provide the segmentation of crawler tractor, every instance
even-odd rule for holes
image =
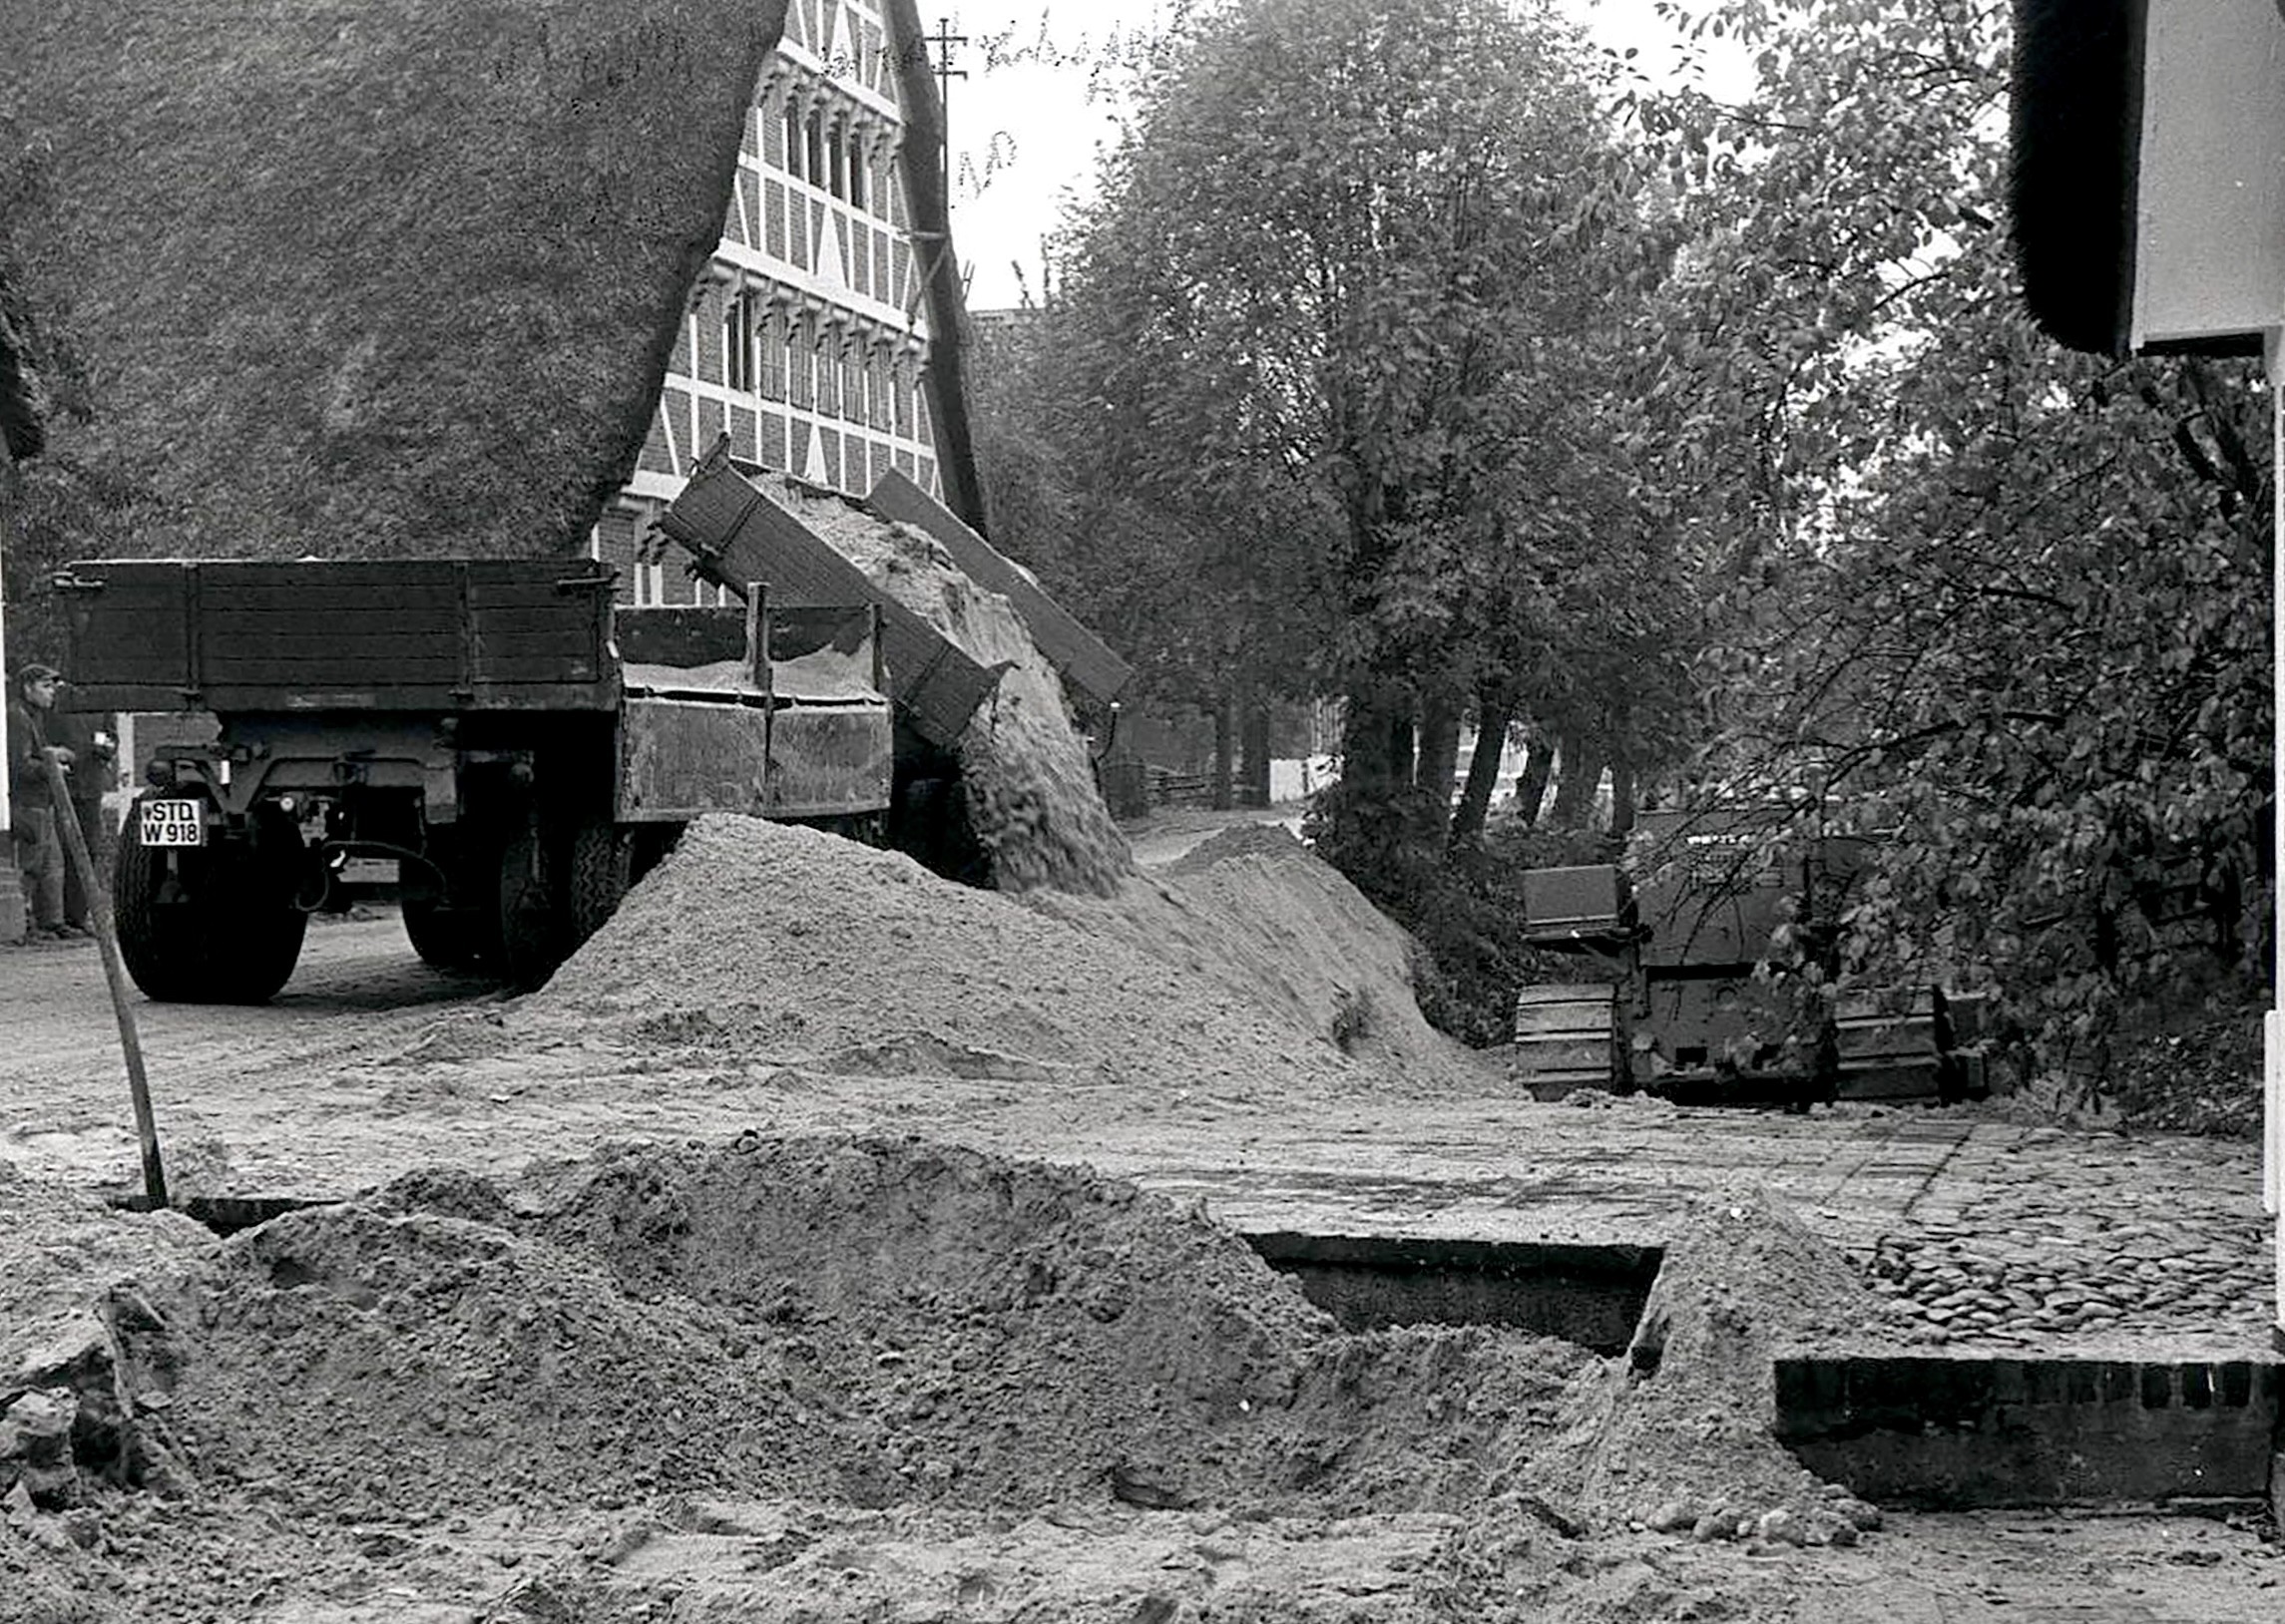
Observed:
[[[1524,875],[1528,942],[1576,962],[1581,979],[1522,988],[1516,1014],[1512,1062],[1517,1079],[1540,1097],[1559,1097],[1578,1087],[1645,1091],[1688,1103],[1806,1103],[1820,1100],[1980,1096],[1987,1086],[1977,1034],[1981,1002],[1929,986],[1850,993],[1833,1004],[1815,995],[1800,976],[1770,975],[1772,964],[1834,966],[1843,909],[1865,865],[1870,843],[1861,836],[1783,837],[1776,815],[1645,813],[1635,845],[1645,856],[1639,884],[1616,864],[1536,870]]]

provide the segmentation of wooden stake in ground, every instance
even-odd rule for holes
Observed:
[[[62,765],[51,757],[46,764],[55,827],[62,833],[68,861],[73,864],[89,903],[90,922],[99,948],[119,1027],[138,1130],[146,1192],[150,1210],[162,1210],[170,1204],[129,984],[115,936],[110,892],[97,870],[74,811],[68,778]],[[130,831],[122,838],[135,838],[137,831]]]

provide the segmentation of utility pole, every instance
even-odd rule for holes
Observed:
[[[953,170],[949,112],[950,84],[954,78],[964,79],[968,77],[966,70],[951,66],[953,49],[969,43],[968,37],[951,33],[949,21],[940,16],[938,30],[927,39],[935,48],[935,70],[940,92],[940,110],[943,126],[941,145],[941,161],[947,225],[948,229],[952,200],[952,178]]]

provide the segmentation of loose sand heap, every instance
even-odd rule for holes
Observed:
[[[766,480],[762,489],[902,605],[920,615],[980,664],[1004,667],[997,690],[971,719],[955,749],[963,784],[966,817],[988,860],[992,884],[1017,893],[1044,888],[1105,895],[1134,869],[1130,853],[1098,791],[1085,742],[1073,729],[1062,681],[1007,599],[972,583],[939,542],[915,526],[880,519],[851,504],[783,480]]]
[[[1465,1511],[1532,1484],[1532,1461],[1600,1366],[1575,1346],[1475,1329],[1342,1334],[1236,1238],[1197,1214],[1089,1173],[880,1138],[748,1138],[711,1150],[618,1146],[503,1187],[460,1172],[414,1173],[357,1202],[293,1213],[111,1290],[102,1305],[110,1364],[14,1397],[8,1424],[105,1413],[100,1437],[82,1428],[79,1480],[44,1481],[39,1511],[79,1517],[86,1538],[41,1542],[86,1590],[146,1609],[151,1585],[243,1618],[255,1596],[309,1586],[372,1554],[369,1530],[509,1508],[537,1522],[702,1495],[1019,1515],[1066,1503],[1166,1512],[1205,1506],[1244,1519]],[[168,1538],[166,1504],[185,1533],[233,1506],[266,1509],[260,1563],[170,1545],[165,1565],[96,1556]]]
[[[1237,990],[1321,1042],[1374,1067],[1379,1075],[1438,1085],[1461,1081],[1461,1069],[1476,1063],[1455,1041],[1430,1027],[1412,992],[1417,943],[1342,876],[1280,826],[1246,824],[1208,838],[1156,877],[1138,876],[1104,901],[1046,894],[1030,899],[1036,908],[1174,968]]]
[[[1773,1358],[1794,1348],[1842,1343],[1880,1323],[1882,1307],[1843,1258],[1765,1194],[1748,1189],[1703,1199],[1669,1246],[1630,1349],[1575,1418],[1576,1430],[1564,1449],[1577,1464],[1576,1498],[1585,1516],[1601,1523],[1642,1522],[1659,1531],[1693,1533],[1698,1539],[1753,1539],[1802,1544],[1855,1544],[1859,1528],[1878,1524],[1877,1512],[1808,1472],[1774,1440]]]
[[[1213,863],[1163,886],[1132,878],[1109,900],[1041,894],[1024,901],[947,882],[908,858],[803,827],[712,817],[690,827],[679,850],[633,890],[615,917],[499,1027],[469,1015],[420,1044],[421,1059],[448,1058],[457,1029],[493,1048],[539,1026],[571,1026],[628,1044],[705,1046],[743,1062],[842,1075],[989,1077],[1033,1086],[1116,1087],[1152,1098],[1186,1089],[1236,1095],[1266,1089],[1339,1093],[1409,1075],[1426,1087],[1473,1075],[1474,1057],[1425,1026],[1405,981],[1404,938],[1336,875],[1290,842],[1268,859],[1239,844],[1227,891]]]
[[[627,1617],[856,1619],[967,1597],[973,1613],[1129,1620],[1247,1598],[1278,1618],[1661,1617],[1678,1592],[1645,1567],[1618,1586],[1581,1552],[1652,1521],[1677,1536],[1850,1544],[1875,1515],[1791,1464],[1767,1437],[1771,1349],[1857,1309],[1833,1260],[1784,1215],[1748,1198],[1709,1207],[1673,1252],[1644,1324],[1662,1349],[1654,1370],[1516,1332],[1418,1327],[1346,1335],[1231,1234],[1198,1214],[1090,1172],[881,1137],[744,1137],[712,1148],[619,1145],[503,1183],[438,1169],[188,1252],[167,1217],[122,1221],[169,1230],[140,1273],[102,1294],[94,1357],[21,1376],[0,1405],[0,1620]],[[1798,1286],[1787,1308],[1765,1320],[1755,1293],[1773,1280]]]

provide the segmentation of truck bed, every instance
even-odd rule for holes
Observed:
[[[691,554],[700,577],[743,597],[748,584],[763,584],[774,606],[870,604],[879,607],[887,690],[904,718],[931,744],[948,749],[957,743],[970,717],[998,683],[999,673],[970,657],[933,625],[885,592],[786,509],[771,501],[731,465],[724,442],[718,443],[693,469],[686,489],[660,518],[661,531]]]
[[[619,672],[610,654],[611,577],[602,566],[580,559],[480,561],[399,560],[347,562],[93,561],[76,564],[60,582],[71,608],[73,708],[127,711],[338,711],[611,710],[619,700]]]

